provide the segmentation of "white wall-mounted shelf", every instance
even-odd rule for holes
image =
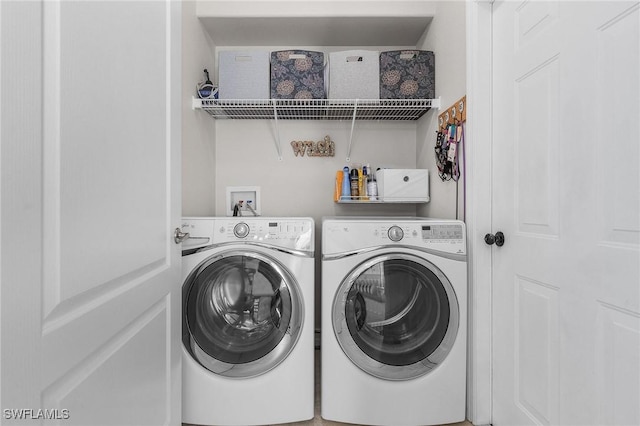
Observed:
[[[297,99],[264,99],[260,100],[238,99],[200,99],[194,97],[192,101],[192,109],[202,109],[216,119],[275,119],[276,129],[278,158],[282,159],[279,137],[278,120],[350,120],[352,123],[347,158],[349,162],[355,121],[362,120],[416,121],[432,108],[440,109],[441,102],[440,98],[436,99]]]
[[[264,100],[228,99],[222,100],[193,98],[193,109],[202,109],[217,119],[284,119],[307,120],[417,120],[425,113],[432,108],[440,109],[440,99],[382,99],[378,100],[360,99],[268,99]]]
[[[359,204],[363,205],[370,204],[425,204],[428,202],[426,201],[388,201],[377,199],[379,200],[368,200],[363,198],[362,196],[357,199],[340,199],[334,202],[337,204]]]
[[[375,200],[364,199],[363,197],[358,197],[358,199],[342,199],[342,198],[336,201],[333,201],[337,204],[382,204],[385,202],[379,199]]]

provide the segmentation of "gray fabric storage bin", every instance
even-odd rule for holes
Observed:
[[[435,99],[435,56],[433,52],[420,50],[402,50],[380,52],[380,99]]]
[[[221,51],[218,56],[219,72],[219,99],[269,99],[269,51]]]
[[[278,99],[321,99],[326,98],[324,80],[324,71],[325,65],[324,54],[320,52],[301,50],[284,50],[271,52],[271,67],[270,80],[271,98]]]
[[[357,50],[351,50],[349,51],[333,52],[329,54],[329,73],[328,78],[329,90],[328,97],[332,99],[380,99],[380,80],[379,51]]]

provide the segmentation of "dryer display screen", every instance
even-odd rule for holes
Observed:
[[[463,231],[462,226],[455,224],[448,224],[446,225],[422,226],[422,238],[426,240],[461,240],[463,237]]]

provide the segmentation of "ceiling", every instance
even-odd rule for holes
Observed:
[[[198,0],[196,12],[198,17],[216,46],[404,46],[416,46],[426,31],[434,15],[439,2],[420,0],[235,0]]]
[[[293,18],[275,17],[201,17],[200,19],[216,46],[415,46],[426,30],[432,18],[424,17],[297,17]]]

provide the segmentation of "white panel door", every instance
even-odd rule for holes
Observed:
[[[640,210],[639,139],[640,11],[639,2],[505,1],[493,4],[493,95],[492,232],[502,231],[506,237],[503,247],[493,246],[493,425],[640,425],[640,287],[639,260]]]
[[[180,423],[180,246],[174,243],[172,230],[179,226],[180,64],[180,3],[172,1],[51,1],[35,2],[0,2],[1,64],[1,219],[1,384],[2,424],[46,424],[93,425],[155,425]]]

